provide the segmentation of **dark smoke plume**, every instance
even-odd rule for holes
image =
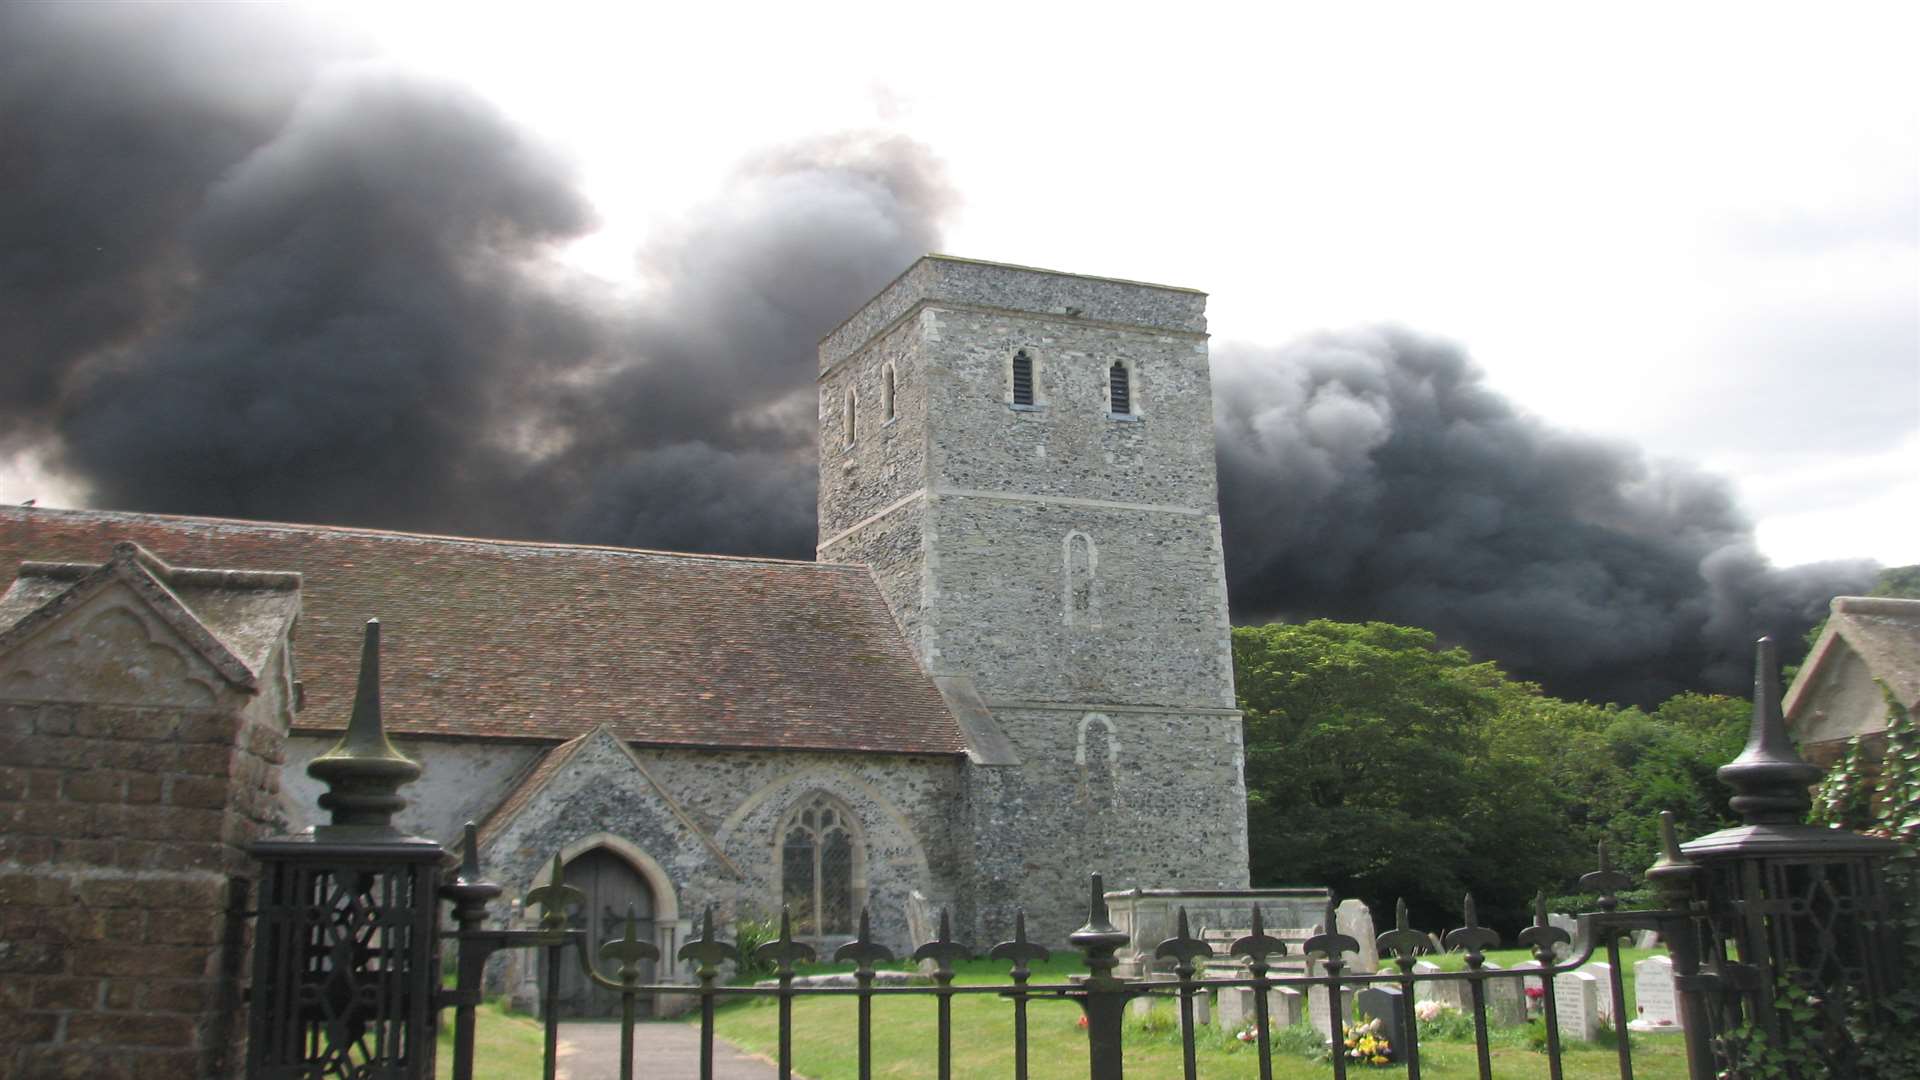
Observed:
[[[813,342],[935,241],[935,223],[950,201],[936,163],[910,140],[842,136],[768,152],[742,166],[728,190],[639,259],[652,291],[635,302],[557,266],[555,251],[595,225],[567,166],[475,94],[319,48],[287,47],[284,20],[227,21],[228,9],[142,9],[126,19],[19,6],[0,13],[8,198],[0,208],[7,245],[3,275],[7,429],[12,442],[51,442],[53,465],[85,481],[96,506],[803,556],[813,550]]]
[[[643,292],[629,297],[563,268],[554,255],[595,224],[566,164],[473,93],[390,69],[352,40],[301,24],[283,8],[4,5],[0,17],[0,455],[29,446],[109,507],[806,558],[814,542],[814,342],[917,256],[934,249],[952,196],[928,151],[907,139],[848,135],[769,151],[745,163],[712,202],[636,256]],[[1681,686],[1738,687],[1745,639],[1765,628],[1793,637],[1833,592],[1858,586],[1860,567],[1770,570],[1722,481],[1645,462],[1630,449],[1554,432],[1517,415],[1456,351],[1398,332],[1314,340],[1282,351],[1218,350],[1223,516],[1237,617],[1322,614],[1422,624],[1566,693],[1642,700]]]
[[[1314,337],[1280,350],[1226,345],[1214,350],[1223,532],[1235,615],[1240,622],[1313,615],[1381,619],[1426,627],[1566,696],[1647,702],[1690,687],[1738,692],[1749,676],[1751,640],[1773,632],[1791,647],[1833,596],[1871,582],[1871,564],[1847,562],[1774,570],[1754,548],[1752,530],[1725,480],[1670,463],[1652,462],[1632,447],[1552,429],[1516,411],[1456,347],[1393,329]]]

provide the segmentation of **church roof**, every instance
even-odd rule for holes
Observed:
[[[380,617],[387,634],[383,694],[390,730],[399,735],[556,741],[576,738],[603,724],[630,742],[722,748],[784,748],[912,754],[960,754],[967,750],[960,729],[894,621],[869,571],[861,566],[665,553],[630,549],[445,537],[345,528],[105,512],[0,507],[0,581],[12,581],[26,561],[107,561],[117,543],[134,542],[175,566],[298,572],[303,583],[294,650],[306,701],[296,731],[341,730],[352,701],[361,627],[366,617]]]

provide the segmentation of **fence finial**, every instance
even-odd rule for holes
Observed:
[[[1812,804],[1807,789],[1822,776],[1823,770],[1801,758],[1788,735],[1780,705],[1778,664],[1772,639],[1764,636],[1756,644],[1752,722],[1747,744],[1740,755],[1717,771],[1717,777],[1737,791],[1729,804],[1750,825],[1775,824],[1798,825]]]
[[[420,776],[421,767],[394,748],[384,730],[380,696],[380,624],[376,618],[366,623],[356,695],[346,732],[334,746],[308,764],[307,773],[327,784],[330,790],[319,797],[319,805],[333,814],[331,824],[315,830],[319,838],[340,837],[338,830],[351,830],[352,834],[385,836],[393,833],[392,816],[408,804],[398,789]]]

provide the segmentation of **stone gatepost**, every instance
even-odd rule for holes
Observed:
[[[289,637],[300,603],[298,574],[174,568],[133,544],[121,544],[105,564],[25,563],[0,602],[0,1076],[137,1076],[144,1080],[196,1080],[233,1074],[242,1058],[239,989],[248,946],[243,918],[255,869],[244,845],[274,828],[285,733],[293,706]]]

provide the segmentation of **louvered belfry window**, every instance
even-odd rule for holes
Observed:
[[[1016,353],[1012,363],[1013,405],[1034,406],[1033,361],[1023,349]]]
[[[1110,367],[1110,411],[1118,416],[1131,414],[1131,395],[1129,371],[1123,363],[1117,361]]]

